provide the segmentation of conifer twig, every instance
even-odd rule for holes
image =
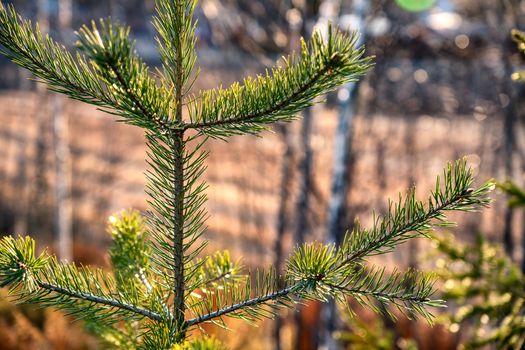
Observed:
[[[136,106],[142,113],[143,115],[147,117],[151,120],[159,124],[162,130],[176,129],[177,127],[165,121],[158,117],[144,106],[140,101],[138,97],[133,93],[129,84],[124,78],[117,67],[110,61],[108,61],[108,65],[111,69],[115,75],[118,81],[121,85],[123,89]]]
[[[261,297],[243,299],[232,293],[234,305],[221,304],[221,300],[229,300],[226,296],[214,299],[209,305],[218,305],[216,310],[202,314],[188,322],[188,326],[251,308],[247,315],[261,315],[258,310],[272,301],[293,296],[299,299],[310,299],[325,300],[329,295],[343,300],[343,295],[353,295],[361,301],[372,307],[364,298],[372,297],[383,303],[387,301],[399,306],[398,301],[410,305],[409,310],[413,310],[430,320],[432,316],[423,306],[441,306],[441,301],[429,298],[434,293],[432,277],[420,276],[412,271],[402,275],[396,272],[386,278],[384,269],[362,269],[362,258],[370,255],[384,253],[410,238],[427,234],[433,227],[452,225],[443,214],[447,211],[453,210],[464,211],[474,211],[489,204],[487,194],[495,186],[492,180],[475,189],[471,188],[473,181],[472,171],[463,160],[449,165],[444,171],[443,178],[436,181],[436,186],[426,204],[415,199],[415,193],[412,189],[405,199],[401,198],[395,205],[391,203],[389,212],[383,218],[376,218],[373,228],[369,230],[358,227],[352,232],[347,234],[341,247],[306,244],[296,249],[293,255],[289,258],[288,270],[284,277],[288,284],[286,288],[272,291]],[[252,287],[245,287],[247,292]],[[271,307],[279,307],[279,303]],[[251,281],[246,284],[251,286]]]
[[[338,61],[333,57],[324,68],[317,72],[306,82],[289,95],[284,97],[280,101],[276,101],[276,105],[269,106],[262,110],[243,115],[233,116],[229,116],[223,119],[210,121],[189,123],[184,124],[183,129],[203,129],[231,124],[244,123],[248,123],[253,122],[262,117],[267,116],[280,111],[286,106],[295,103],[300,98],[302,94],[310,89],[321,77],[328,76],[331,74],[333,69],[336,68],[334,63]]]
[[[109,306],[113,308],[117,308],[135,313],[151,319],[157,321],[165,321],[165,318],[159,314],[150,310],[140,308],[136,306],[131,304],[123,303],[115,299],[111,299],[105,298],[91,294],[77,291],[51,284],[43,282],[37,282],[38,286],[43,289],[60,294],[74,298],[84,300],[90,302]]]
[[[424,216],[411,218],[413,220],[408,221],[401,226],[394,229],[395,230],[388,231],[379,236],[360,249],[354,252],[342,262],[340,264],[335,270],[343,267],[348,264],[356,261],[366,256],[371,252],[375,250],[378,250],[384,246],[386,242],[400,236],[404,235],[408,233],[417,231],[422,227],[428,224],[429,221],[439,216],[443,211],[447,210],[452,206],[459,202],[463,199],[467,197],[471,190],[468,190],[457,195],[425,213]]]
[[[222,309],[191,319],[187,320],[186,324],[188,327],[211,320],[236,311],[241,309],[246,308],[257,306],[261,304],[264,304],[270,301],[274,301],[287,296],[298,286],[292,286],[263,296],[257,297],[243,301]]]
[[[332,90],[341,84],[356,80],[371,67],[370,58],[364,58],[364,48],[355,46],[357,34],[347,37],[330,27],[326,41],[322,37],[320,33],[315,32],[308,44],[303,40],[300,58],[293,56],[285,58],[283,66],[267,71],[265,75],[245,79],[242,84],[236,82],[228,89],[220,88],[202,92],[196,102],[188,103],[189,121],[183,126],[184,130],[195,129],[201,133],[217,138],[223,138],[231,135],[247,133],[257,133],[266,129],[266,125],[281,121],[290,121],[296,118],[297,113],[315,103],[316,98]]]
[[[33,27],[31,22],[20,18],[12,5],[5,6],[0,1],[0,41],[4,47],[0,52],[14,61],[21,66],[29,70],[44,82],[50,85],[51,90],[68,95],[72,98],[99,106],[115,108],[115,101],[111,100],[97,80],[93,77],[93,73],[89,68],[89,64],[82,55],[78,55],[74,58],[65,48],[54,41],[48,36],[42,37],[38,30],[38,26]]]

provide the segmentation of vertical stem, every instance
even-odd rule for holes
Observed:
[[[505,177],[511,181],[513,178],[513,159],[515,148],[515,139],[516,109],[512,97],[512,87],[509,81],[504,82],[506,95],[509,96],[509,103],[504,109],[505,116],[504,121],[503,135],[504,141],[504,161]],[[505,207],[504,220],[504,244],[505,250],[509,257],[512,259],[514,251],[513,222],[514,214],[514,209],[509,206]],[[505,57],[505,74],[511,74],[512,70],[508,61]],[[510,79],[505,77],[502,79]]]
[[[513,159],[516,145],[515,128],[517,116],[517,113],[513,97],[512,85],[510,81],[510,76],[512,72],[512,68],[508,59],[506,56],[507,51],[503,50],[503,55],[505,73],[503,87],[503,93],[509,97],[509,101],[507,106],[503,108],[504,114],[503,129],[504,151],[504,161],[505,177],[511,181],[513,178]],[[513,208],[509,206],[505,207],[504,219],[503,240],[506,253],[512,259],[515,248],[515,244],[513,234],[513,220],[515,212]]]
[[[173,204],[173,216],[174,230],[173,234],[174,264],[176,270],[174,272],[174,316],[178,326],[184,325],[184,313],[185,309],[184,302],[184,290],[185,286],[184,279],[184,258],[183,249],[184,227],[184,170],[184,145],[183,132],[177,132],[172,135],[173,139],[172,149],[173,159],[173,169],[174,173],[173,182],[174,193]]]
[[[174,315],[178,327],[183,326],[185,318],[184,291],[185,287],[184,276],[184,254],[183,250],[184,228],[184,199],[185,195],[184,186],[184,131],[174,133],[173,138],[174,188],[175,192],[173,217],[174,221],[174,265],[176,268],[175,275],[174,298]],[[183,69],[182,32],[179,31],[176,38],[177,42],[175,47],[177,52],[176,79],[176,113],[175,117],[177,121],[182,122],[182,117],[183,95],[182,91],[183,87]],[[184,14],[184,1],[180,0],[177,3],[178,20],[182,21]]]

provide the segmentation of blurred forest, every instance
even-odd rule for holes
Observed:
[[[197,12],[200,74],[194,90],[229,84],[245,76],[260,73],[299,46],[299,36],[307,36],[316,28],[323,30],[330,21],[347,31],[359,30],[368,55],[375,55],[375,67],[361,82],[343,87],[309,110],[295,123],[279,126],[262,137],[235,137],[229,142],[211,141],[207,172],[210,219],[208,225],[209,252],[225,248],[251,268],[269,264],[282,266],[292,245],[311,240],[338,242],[357,217],[365,226],[372,221],[372,211],[385,212],[387,201],[417,183],[419,195],[427,193],[446,162],[466,156],[482,180],[493,177],[499,180],[511,179],[519,185],[525,184],[525,142],[523,84],[511,81],[511,76],[525,61],[510,37],[511,28],[525,29],[525,0],[437,0],[430,9],[415,13],[405,11],[392,0],[200,0]],[[30,75],[0,56],[0,233],[31,234],[42,246],[47,245],[60,256],[83,264],[108,265],[106,224],[109,216],[125,208],[146,209],[144,190],[144,140],[140,130],[120,124],[91,107],[59,97],[29,79]],[[150,22],[154,9],[154,0],[19,0],[1,2],[14,5],[23,15],[39,22],[41,30],[74,46],[74,31],[92,19],[109,16],[130,25],[140,53],[150,65],[159,65],[154,28]],[[256,328],[234,323],[234,333],[212,329],[231,349],[314,349],[326,347],[326,335],[318,329],[338,329],[321,305],[313,304],[298,313],[283,314],[281,319]],[[36,311],[27,306],[19,310],[0,303],[0,349],[96,349],[96,342],[55,313]],[[458,218],[459,226],[453,230],[457,239],[472,243],[481,232],[489,242],[502,244],[506,254],[525,271],[525,215],[523,210],[507,207],[504,195],[498,193],[490,211]],[[413,336],[420,349],[455,349],[461,336],[439,327],[402,319],[391,326],[396,338]],[[428,266],[420,255],[433,248],[426,242],[413,241],[383,258],[399,268]],[[358,312],[367,323],[371,314]],[[397,341],[394,348],[406,348],[405,343]]]

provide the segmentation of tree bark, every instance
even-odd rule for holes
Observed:
[[[64,112],[64,99],[60,96],[54,94],[52,103],[53,123],[53,131],[55,170],[55,189],[56,211],[56,228],[58,243],[58,257],[62,260],[72,261],[73,240],[72,235],[72,217],[71,186],[71,171],[69,141],[69,118]],[[58,4],[58,29],[63,40],[67,39],[72,22],[72,4],[71,0],[60,0]]]
[[[288,125],[281,124],[279,128],[285,149],[282,159],[281,172],[281,180],[279,195],[279,205],[277,221],[276,236],[274,244],[274,266],[278,274],[281,274],[283,259],[283,251],[282,242],[286,233],[287,228],[289,224],[288,219],[288,210],[287,210],[290,199],[293,173],[293,153],[294,153]],[[281,329],[283,325],[283,321],[280,315],[278,313],[274,321],[273,338],[275,350],[281,350]]]

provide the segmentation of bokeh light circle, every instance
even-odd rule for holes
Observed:
[[[396,0],[396,2],[399,6],[405,10],[412,12],[416,12],[426,10],[433,6],[436,0]]]

